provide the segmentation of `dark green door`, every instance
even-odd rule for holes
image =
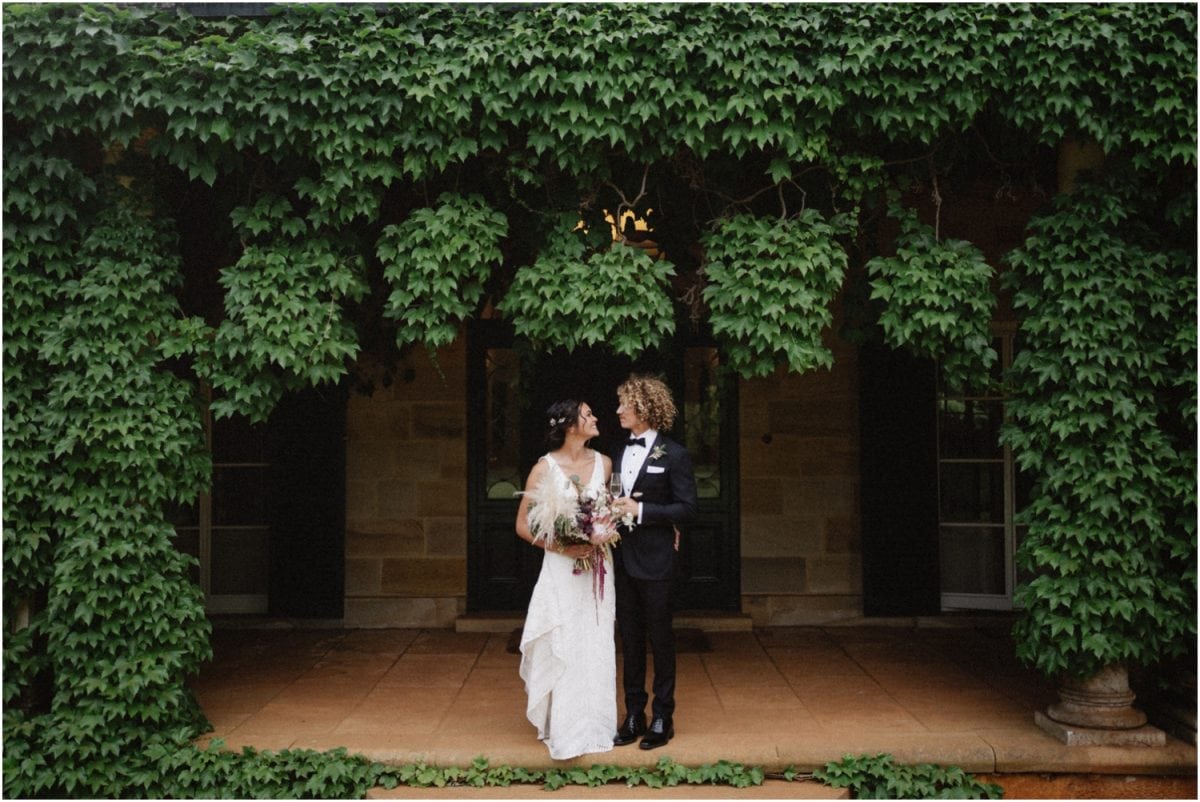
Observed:
[[[484,322],[473,327],[470,350],[468,607],[472,612],[525,610],[541,565],[541,553],[515,536],[516,496],[536,459],[545,452],[543,411],[554,401],[571,398],[587,402],[598,416],[601,436],[592,446],[609,454],[627,436],[617,423],[615,388],[633,371],[663,375],[671,387],[681,413],[671,435],[687,445],[695,461],[701,513],[682,537],[676,586],[676,608],[735,611],[740,608],[740,567],[736,499],[736,401],[734,389],[717,387],[716,350],[706,343],[677,342],[668,349],[631,360],[589,351],[520,356],[513,347],[510,333],[505,326]]]

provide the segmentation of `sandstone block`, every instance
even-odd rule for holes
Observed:
[[[378,559],[353,559],[347,558],[345,562],[345,597],[364,596],[379,596],[380,590],[382,561]]]
[[[347,558],[416,556],[423,553],[425,541],[425,535],[421,522],[413,519],[393,520],[356,521],[353,523],[362,529],[348,529],[346,533],[345,549]]]
[[[429,556],[467,557],[467,530],[465,518],[433,518],[426,521],[426,551]]]
[[[384,560],[382,567],[381,592],[386,595],[409,596],[449,596],[466,595],[466,558],[400,558]]]
[[[466,515],[466,498],[465,477],[457,481],[441,480],[421,481],[417,483],[417,509],[420,516],[427,517],[457,517]]]
[[[451,439],[459,439],[465,437],[466,423],[466,412],[461,404],[442,404],[418,403],[413,406],[411,430],[414,438]]]

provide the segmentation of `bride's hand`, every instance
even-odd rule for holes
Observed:
[[[593,547],[586,545],[575,545],[564,548],[560,553],[570,559],[578,559],[587,557],[591,555]]]

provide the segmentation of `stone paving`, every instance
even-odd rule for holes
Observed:
[[[937,762],[980,774],[1017,772],[1196,775],[1196,747],[1168,737],[1166,747],[1066,747],[1035,726],[1032,715],[1055,698],[1051,684],[1016,664],[1006,630],[985,628],[829,627],[768,629],[751,632],[681,632],[675,738],[667,747],[645,753],[633,746],[563,762],[552,761],[524,716],[525,696],[511,634],[457,633],[448,630],[218,629],[213,638],[215,657],[192,683],[215,732],[230,748],[345,748],[381,762],[467,765],[476,757],[533,768],[600,763],[649,766],[665,755],[689,767],[724,759],[776,770],[791,765],[804,772],[849,754],[889,752],[902,763]]]

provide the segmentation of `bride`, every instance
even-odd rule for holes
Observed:
[[[548,423],[547,443],[550,449],[532,468],[516,517],[517,536],[546,551],[530,603],[522,636],[520,674],[525,683],[528,698],[526,713],[555,760],[611,750],[617,723],[614,630],[614,596],[611,560],[605,559],[608,576],[603,593],[597,593],[592,571],[574,572],[575,559],[591,556],[592,548],[586,545],[562,546],[534,535],[529,522],[531,495],[549,492],[575,495],[581,488],[603,493],[612,471],[611,460],[585,444],[599,435],[597,420],[586,402],[559,401],[547,409]]]

